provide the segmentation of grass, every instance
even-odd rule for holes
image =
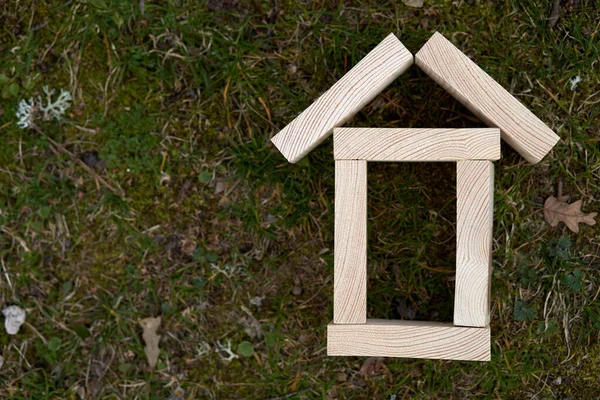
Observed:
[[[584,211],[598,210],[600,150],[598,3],[590,0],[565,4],[556,28],[547,28],[550,2],[428,2],[421,10],[390,2],[357,2],[347,6],[332,2],[218,2],[90,0],[86,2],[2,1],[0,40],[0,215],[1,305],[17,304],[28,311],[27,323],[16,337],[0,332],[0,398],[269,398],[292,395],[286,398],[596,398],[600,358],[599,247],[597,227],[583,226],[579,235],[544,223],[541,208],[560,182],[563,192],[584,201]],[[328,358],[325,354],[325,328],[331,317],[333,266],[333,167],[330,138],[297,165],[288,164],[268,140],[356,63],[387,34],[393,31],[414,54],[435,30],[442,32],[561,135],[562,141],[541,163],[532,166],[503,144],[503,159],[496,163],[493,291],[492,296],[492,361],[487,363],[386,359],[386,369],[366,378],[359,373],[363,358]],[[369,315],[396,318],[410,308],[418,319],[448,320],[452,315],[454,211],[452,165],[411,164],[372,164],[369,185]],[[412,67],[351,121],[354,126],[476,127],[482,124],[419,70]],[[39,94],[44,85],[70,90],[75,102],[62,122],[40,122],[42,132],[85,160],[95,159],[93,171],[125,192],[122,197],[109,191],[69,157],[54,151],[48,139],[32,130],[18,129],[15,116],[18,100]],[[138,319],[162,315],[160,359],[154,371],[147,366]],[[242,341],[251,343],[254,354],[225,362],[218,345],[230,342],[234,353]],[[569,88],[574,76],[583,78],[575,90]]]

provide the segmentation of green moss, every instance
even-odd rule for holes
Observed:
[[[528,395],[591,398],[599,381],[591,372],[598,368],[596,339],[600,312],[594,301],[598,274],[594,229],[586,226],[577,234],[543,225],[541,206],[560,180],[565,194],[584,199],[584,209],[593,212],[598,186],[594,167],[600,160],[595,129],[600,121],[594,98],[600,78],[593,67],[599,53],[594,3],[581,0],[573,11],[564,8],[557,28],[546,27],[549,6],[511,1],[501,3],[429,2],[420,10],[393,3],[369,2],[348,8],[335,2],[316,3],[280,2],[275,6],[237,2],[132,2],[117,0],[55,3],[19,1],[0,17],[0,91],[8,96],[0,105],[0,257],[3,262],[0,286],[6,298],[27,308],[30,325],[15,338],[0,334],[5,373],[0,379],[0,397],[29,398],[40,393],[59,398],[72,397],[76,381],[100,388],[96,396],[167,398],[179,384],[189,397],[260,398],[280,396],[358,398],[522,397]],[[387,359],[391,382],[380,373],[367,379],[357,374],[363,359],[325,357],[325,331],[332,307],[334,176],[330,138],[298,164],[288,164],[268,140],[335,82],[387,34],[394,31],[414,54],[435,29],[442,32],[558,132],[563,140],[543,163],[529,167],[506,145],[496,167],[492,335],[493,359],[487,364]],[[452,275],[440,271],[453,269],[453,172],[441,164],[420,169],[409,165],[370,166],[369,307],[371,316],[396,317],[398,299],[407,297],[423,319],[452,319]],[[483,124],[416,68],[411,68],[348,123],[355,126],[472,127]],[[45,85],[72,90],[75,101],[64,122],[40,122],[41,129],[80,158],[85,151],[97,151],[100,162],[94,172],[125,191],[124,197],[113,194],[68,156],[55,154],[45,137],[17,128],[14,114],[19,100],[38,94]],[[161,371],[149,371],[137,319],[162,314]],[[197,343],[251,342],[256,355],[225,364],[215,352],[198,357]],[[261,324],[266,338],[250,337],[240,319],[248,317],[243,305]],[[226,277],[213,266],[238,265],[245,273]],[[515,319],[516,303],[538,311]],[[60,340],[60,348],[51,351],[39,336]],[[564,315],[568,315],[571,354],[565,343]],[[568,81],[577,74],[584,79],[573,92]],[[260,308],[248,302],[257,296],[264,300]]]

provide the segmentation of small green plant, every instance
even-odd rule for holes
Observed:
[[[584,275],[582,271],[577,270],[572,272],[567,273],[563,276],[561,280],[564,285],[571,291],[578,292],[582,290],[583,286],[583,275]]]
[[[48,345],[47,343],[48,350],[49,350],[54,353],[57,352],[60,347],[62,343],[61,339],[57,337],[53,337],[48,340]]]
[[[531,320],[537,318],[537,308],[534,306],[529,304],[525,301],[521,300],[517,300],[515,303],[514,312],[514,321],[521,322]]]
[[[521,283],[526,284],[534,283],[537,279],[537,275],[536,270],[532,268],[527,267],[522,269],[520,273],[521,275],[520,279]]]
[[[572,239],[568,236],[562,236],[554,245],[549,247],[548,254],[551,258],[556,259],[559,261],[566,261],[570,260],[569,248],[572,246]]]
[[[11,82],[11,79],[4,73],[0,73],[0,83],[1,97],[4,99],[8,99],[12,97],[17,97],[20,89],[18,82]]]
[[[244,357],[250,357],[254,354],[254,349],[251,343],[247,341],[243,341],[238,344],[237,350],[236,353]]]

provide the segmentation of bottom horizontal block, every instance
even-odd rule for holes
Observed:
[[[459,327],[449,323],[391,320],[367,319],[366,324],[344,325],[329,323],[327,331],[327,354],[331,356],[366,356],[438,359],[476,361],[489,361],[491,347],[490,328]]]

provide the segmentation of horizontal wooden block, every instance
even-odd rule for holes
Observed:
[[[434,322],[407,321],[369,319],[365,324],[353,325],[338,325],[330,323],[327,330],[327,353],[331,356],[355,356],[396,357],[480,361],[490,361],[491,340],[489,328],[478,328],[458,327],[451,324]]]
[[[360,160],[340,160],[335,162],[335,200],[334,263],[334,322],[339,324],[343,323],[354,324],[366,322],[367,285],[367,162]]]
[[[413,56],[394,35],[390,34],[345,75],[303,112],[276,135],[272,138],[272,142],[290,162],[295,163],[301,159],[331,134],[333,128],[342,125],[353,116],[402,73],[413,64]]]
[[[478,327],[488,326],[490,321],[489,310],[489,304],[491,277],[494,191],[494,166],[492,162],[481,160],[467,160],[457,162],[457,224],[456,267],[454,321],[455,325]]]
[[[496,128],[468,129],[397,128],[334,128],[334,159],[358,159],[372,161],[453,161],[469,159],[497,160],[501,157],[500,140],[500,130]]]
[[[483,121],[491,126],[500,128],[503,139],[526,159],[531,163],[537,163],[551,150],[560,138],[519,101],[472,61],[441,34],[436,32],[415,56],[415,63],[424,71]]]

